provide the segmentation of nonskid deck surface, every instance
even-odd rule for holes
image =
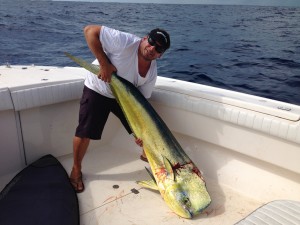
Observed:
[[[170,225],[189,224],[217,224],[230,225],[239,221],[264,203],[253,200],[241,195],[227,187],[221,186],[215,182],[207,179],[207,186],[213,202],[202,214],[197,216],[191,220],[184,219],[179,217],[172,212],[165,203],[158,192],[152,191],[141,187],[134,182],[138,180],[146,180],[150,178],[144,167],[149,165],[140,160],[138,150],[130,149],[132,150],[124,149],[108,145],[106,146],[89,150],[84,159],[83,170],[83,174],[85,186],[85,192],[78,194],[80,210],[81,225],[112,224],[131,224],[143,225],[152,224],[166,224]],[[61,157],[58,158],[69,174],[70,173],[72,162],[72,155]]]

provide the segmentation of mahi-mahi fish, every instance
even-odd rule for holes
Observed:
[[[143,147],[151,168],[152,173],[146,168],[152,179],[145,181],[138,181],[137,183],[145,187],[159,191],[163,199],[173,212],[184,218],[191,218],[198,214],[208,207],[211,202],[210,196],[207,190],[205,181],[200,171],[184,151],[167,126],[148,101],[134,85],[125,79],[113,73],[111,78],[110,87],[117,101],[121,107],[130,126],[135,136],[143,141]],[[66,53],[66,55],[78,64],[94,74],[98,75],[100,71],[99,65],[91,64],[83,60]]]

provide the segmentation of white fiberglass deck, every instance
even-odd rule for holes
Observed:
[[[115,138],[115,142],[95,148],[89,148],[83,163],[83,178],[85,186],[85,192],[78,194],[80,214],[80,225],[96,225],[100,224],[115,225],[141,225],[154,224],[158,225],[162,224],[171,225],[191,224],[232,225],[240,220],[265,203],[243,195],[226,186],[220,184],[215,180],[206,178],[207,187],[212,199],[212,204],[201,214],[190,220],[181,218],[171,211],[161,197],[159,193],[139,186],[135,181],[150,179],[145,169],[145,166],[149,167],[148,163],[139,160],[140,150],[124,131],[117,132],[125,134]],[[59,157],[58,158],[68,173],[70,173],[73,159],[72,154]],[[16,173],[13,173],[0,177],[0,190],[11,180]],[[124,141],[127,143],[123,145],[119,144]]]
[[[139,180],[150,179],[144,167],[149,165],[139,159],[140,150],[126,134],[119,141],[120,135],[115,139],[119,144],[111,144],[95,149],[90,149],[84,159],[83,170],[85,189],[83,193],[78,194],[80,209],[81,225],[110,224],[123,224],[121,225],[134,224],[142,225],[151,224],[166,224],[170,225],[189,224],[231,225],[240,220],[246,216],[255,209],[263,204],[263,203],[240,194],[225,186],[221,186],[215,181],[207,179],[207,187],[212,197],[212,204],[200,215],[191,220],[180,218],[170,210],[161,197],[159,193],[148,189],[142,188],[134,181]],[[69,173],[72,165],[72,155],[61,157],[58,158]],[[120,145],[121,141],[126,141],[126,145]],[[113,188],[116,184],[119,188]]]
[[[81,225],[108,224],[135,224],[139,225],[152,224],[188,224],[233,225],[262,205],[275,200],[287,200],[300,201],[300,106],[293,105],[276,101],[172,79],[159,77],[156,87],[151,98],[151,103],[170,129],[188,155],[203,173],[207,183],[207,187],[212,199],[212,204],[200,215],[191,220],[183,219],[171,212],[158,192],[142,188],[134,182],[138,180],[150,179],[145,169],[146,163],[138,159],[141,151],[116,118],[112,116],[106,125],[102,140],[92,142],[83,163],[83,173],[86,190],[78,195],[79,201]],[[11,180],[16,173],[29,164],[46,154],[57,156],[69,174],[72,166],[72,140],[77,123],[79,103],[82,90],[85,70],[78,68],[27,67],[15,66],[8,68],[0,66],[0,127],[4,132],[0,132],[0,190]]]

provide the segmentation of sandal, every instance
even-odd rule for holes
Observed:
[[[70,181],[76,193],[82,193],[84,190],[85,189],[84,184],[82,178],[82,172],[78,178],[70,178]]]
[[[147,157],[146,157],[142,155],[140,155],[140,159],[143,161],[148,163],[148,161]]]

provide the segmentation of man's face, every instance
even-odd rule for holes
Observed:
[[[143,38],[140,45],[140,50],[142,57],[146,60],[150,61],[161,57],[163,53],[162,49],[159,44],[147,36]]]

